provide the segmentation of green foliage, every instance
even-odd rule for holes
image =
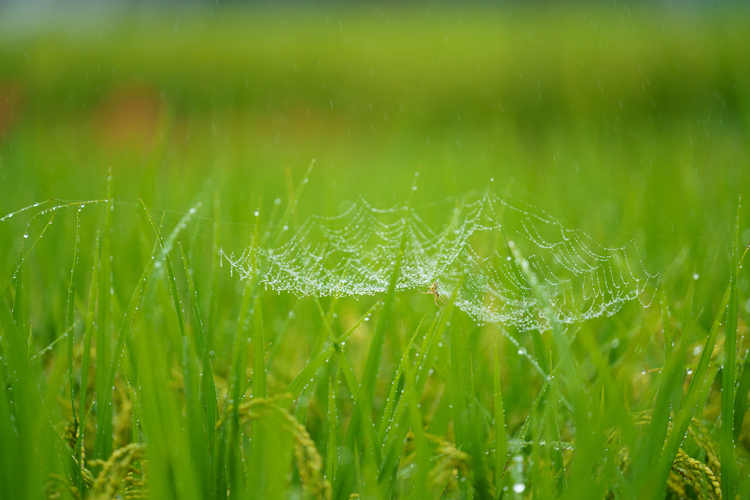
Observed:
[[[202,7],[184,11],[102,12],[84,25],[64,16],[52,23],[0,6],[0,177],[0,498],[57,498],[370,498],[719,498],[750,497],[748,278],[744,265],[750,213],[737,202],[750,185],[750,76],[748,59],[750,11],[740,5],[688,12],[618,4],[606,7],[434,6]],[[240,281],[223,256],[254,244],[273,249],[310,216],[338,216],[360,195],[375,207],[416,206],[429,227],[447,227],[467,192],[488,187],[528,202],[533,216],[548,213],[611,248],[635,239],[644,267],[661,273],[658,287],[612,316],[566,326],[557,321],[546,290],[527,263],[533,255],[499,233],[486,247],[505,246],[551,330],[523,332],[502,325],[478,324],[456,305],[459,288],[481,298],[483,291],[466,280],[444,297],[397,289],[407,232],[397,233],[401,251],[385,277],[387,293],[360,297],[296,297],[277,292],[262,279],[272,263],[259,258],[250,280]]]

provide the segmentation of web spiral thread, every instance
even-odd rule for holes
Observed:
[[[582,231],[566,228],[556,219],[534,206],[488,190],[471,200],[457,201],[445,224],[437,230],[426,223],[418,210],[403,205],[383,210],[375,208],[363,200],[334,217],[313,216],[297,229],[286,228],[278,244],[264,249],[259,241],[252,244],[239,256],[222,254],[242,279],[258,278],[268,288],[301,296],[367,296],[386,292],[404,235],[405,247],[396,291],[413,290],[426,291],[431,288],[442,298],[455,295],[454,305],[479,322],[512,326],[521,331],[550,329],[550,324],[519,264],[512,256],[509,246],[519,248],[524,257],[520,265],[533,271],[551,303],[558,322],[571,324],[616,313],[626,302],[638,299],[646,306],[645,292],[658,283],[658,274],[650,274],[645,269],[634,241],[617,248],[603,247]]]

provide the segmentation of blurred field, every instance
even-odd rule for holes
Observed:
[[[598,7],[529,6],[357,5],[93,7],[87,10],[0,5],[0,216],[45,200],[90,200],[107,198],[107,172],[111,166],[113,207],[109,223],[105,203],[90,205],[80,212],[80,257],[74,273],[74,392],[78,398],[85,332],[94,336],[89,405],[107,385],[95,369],[99,343],[105,343],[103,366],[108,369],[131,295],[151,257],[155,234],[137,198],[141,197],[167,235],[198,200],[203,207],[180,237],[190,264],[218,388],[220,412],[226,411],[221,391],[231,387],[232,359],[247,360],[248,396],[257,394],[255,343],[236,349],[248,305],[241,307],[246,286],[216,262],[216,246],[240,253],[253,237],[257,209],[263,226],[273,227],[274,199],[288,203],[312,158],[318,160],[290,226],[297,228],[308,215],[335,215],[359,195],[376,207],[387,208],[407,201],[415,171],[421,172],[413,203],[439,228],[457,196],[493,185],[590,234],[602,245],[618,247],[634,239],[645,267],[663,277],[653,306],[630,303],[617,316],[586,322],[571,347],[600,438],[622,423],[617,413],[659,409],[657,388],[674,392],[676,412],[691,380],[658,376],[673,354],[665,339],[662,303],[676,336],[680,369],[695,367],[730,280],[735,217],[740,196],[750,187],[750,11],[739,4],[715,8],[617,5]],[[154,467],[153,498],[227,498],[216,457],[200,449],[183,395],[190,373],[180,373],[180,331],[166,280],[148,285],[124,352],[116,393],[115,447],[143,439],[163,463]],[[72,323],[67,308],[78,211],[73,207],[56,216],[49,229],[43,216],[28,223],[21,215],[0,223],[0,276],[3,296],[30,354],[58,339]],[[533,421],[524,455],[527,490],[505,498],[549,498],[562,494],[557,454],[539,444],[558,423],[557,440],[574,440],[576,418],[553,396],[537,414],[530,410],[543,382],[501,336],[499,370],[509,439]],[[17,459],[11,446],[0,452],[2,484],[15,484],[11,498],[38,498],[42,474],[60,467],[50,444],[20,440],[45,423],[57,424],[71,417],[65,339],[31,363],[46,415],[24,432],[3,421],[3,440],[41,450],[43,468],[32,455]],[[471,423],[485,433],[478,440],[494,453],[493,326],[478,327],[456,312],[466,358],[453,358],[447,342],[434,377],[421,395],[421,417],[432,433],[457,442],[450,412],[443,406],[456,362],[467,363],[476,400],[487,413]],[[324,327],[315,300],[264,291],[260,294],[267,355],[263,369],[269,397],[281,394],[311,359]],[[427,311],[425,325],[442,313],[428,296],[399,292],[391,314],[373,398],[372,419],[377,430],[389,400],[390,386],[410,337]],[[339,373],[332,356],[301,403],[290,408],[308,430],[328,469],[331,434],[343,441],[352,407],[346,388],[339,391],[339,428],[332,431],[328,389]],[[648,471],[635,467],[625,481],[600,463],[588,471],[598,485],[587,491],[582,473],[571,478],[569,498],[604,497],[611,488],[616,499],[663,492],[642,486]],[[696,415],[719,441],[725,330],[723,321],[703,403]],[[290,443],[267,467],[263,492],[283,498],[303,494]],[[736,380],[742,380],[747,353],[748,275],[740,269],[731,301],[738,309]],[[336,335],[344,333],[379,298],[322,300]],[[376,320],[355,331],[345,349],[357,381],[363,382]],[[190,339],[198,329],[179,249],[170,254]],[[750,423],[746,418],[737,449],[737,493],[750,496],[747,469]],[[94,408],[85,440],[86,457],[107,459],[114,444],[103,445]],[[750,210],[741,208],[737,250],[750,243]],[[139,362],[159,369],[139,402]],[[244,435],[246,457],[272,455],[274,446],[254,444]],[[253,496],[257,458],[247,458],[244,488]],[[663,442],[639,442],[632,427],[631,447],[657,454]],[[7,387],[20,362],[3,351]],[[414,496],[419,490],[379,488],[377,496]],[[461,482],[445,496],[483,496]],[[580,447],[597,460],[611,452],[583,442]],[[112,253],[111,267],[102,263],[92,278],[93,259]],[[196,382],[203,367],[199,349],[194,354]],[[560,348],[544,333],[554,363]],[[528,334],[517,335],[531,353],[536,346]],[[140,409],[147,398],[170,408]],[[132,431],[140,410],[144,435]],[[195,482],[173,488],[171,476]],[[374,474],[363,457],[364,483]],[[160,441],[153,431],[177,429]],[[693,442],[686,451],[704,461]],[[6,323],[1,331],[5,343],[12,328]],[[151,347],[163,357],[143,354]]]

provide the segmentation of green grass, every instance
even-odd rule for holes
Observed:
[[[750,497],[748,275],[743,264],[750,237],[750,212],[739,202],[750,186],[750,13],[740,5],[682,10],[619,4],[599,7],[377,6],[204,7],[34,13],[0,6],[0,381],[0,498],[126,498],[144,490],[149,498],[433,498],[675,498]],[[555,320],[546,290],[524,265],[527,249],[505,243],[551,325],[547,332],[521,332],[509,325],[478,324],[454,305],[455,293],[438,308],[432,296],[396,288],[407,243],[392,264],[387,292],[366,297],[299,297],[264,286],[269,261],[256,261],[259,276],[242,282],[221,252],[240,254],[253,240],[272,249],[311,215],[336,216],[360,196],[379,209],[409,203],[432,228],[448,224],[456,201],[491,184],[612,248],[634,240],[647,270],[661,273],[650,307],[631,300],[613,317],[592,319],[566,328]],[[698,462],[712,470],[722,484],[710,485],[695,467]]]

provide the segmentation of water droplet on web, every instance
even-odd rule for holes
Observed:
[[[525,485],[522,483],[515,483],[513,486],[513,491],[516,493],[523,493],[525,490]]]
[[[440,289],[455,287],[455,276],[467,270],[466,281],[479,287],[478,293],[468,294],[461,288],[454,304],[481,324],[507,324],[523,330],[549,330],[550,325],[528,285],[532,279],[545,296],[561,298],[550,305],[561,322],[568,325],[614,313],[623,303],[638,299],[656,277],[644,269],[641,261],[628,255],[634,252],[627,247],[598,249],[598,255],[584,248],[583,233],[566,229],[544,211],[522,201],[518,203],[487,190],[472,200],[455,205],[452,220],[445,220],[443,226],[428,227],[419,210],[398,203],[390,208],[377,209],[362,201],[334,217],[311,217],[298,227],[286,227],[287,242],[262,249],[257,242],[248,247],[239,258],[232,258],[230,263],[243,278],[258,277],[265,287],[302,296],[371,296],[385,293],[388,288],[388,278],[400,249],[403,228],[407,228],[408,240],[397,290],[420,289],[437,277],[446,277]],[[519,227],[507,241],[510,255],[479,255],[473,242],[496,234],[501,226],[497,208],[507,207],[505,218],[517,215],[521,220],[503,220],[505,227]],[[577,306],[578,296],[573,289],[581,289],[583,297],[607,297],[607,303],[582,312]],[[559,262],[564,280],[545,265],[546,259]],[[267,258],[270,265],[261,272],[258,263]],[[519,268],[510,266],[516,255]],[[619,265],[628,270],[628,276],[623,275]],[[522,267],[527,277],[517,275]],[[280,206],[282,197],[273,201]],[[619,341],[611,341],[613,349]],[[441,302],[442,294],[434,300]]]
[[[25,239],[29,237],[29,236],[26,232],[24,235],[23,233],[23,238]]]
[[[699,279],[699,275],[700,274],[696,273],[694,274],[693,275],[693,279],[697,281]]]

